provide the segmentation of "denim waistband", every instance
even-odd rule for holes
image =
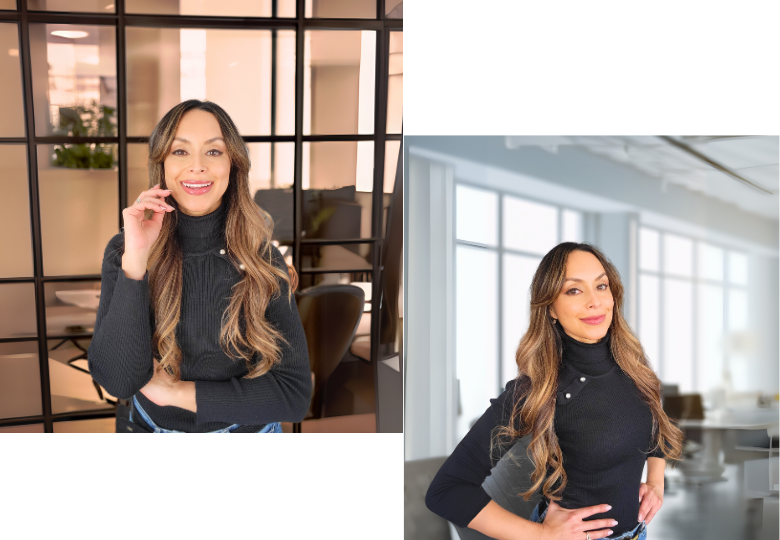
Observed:
[[[180,431],[167,429],[157,426],[145,410],[141,406],[135,395],[132,397],[132,406],[130,409],[130,421],[133,422],[133,410],[136,410],[145,423],[152,429],[154,433],[184,433]],[[277,422],[267,424],[258,433],[282,433],[281,424]],[[229,433],[242,426],[240,424],[234,424],[222,429],[213,431],[207,433]]]
[[[646,528],[646,522],[644,521],[638,523],[636,527],[617,536],[613,537],[606,537],[607,540],[636,540],[639,536]],[[546,499],[542,499],[534,509],[531,520],[540,523],[545,519],[549,503]]]

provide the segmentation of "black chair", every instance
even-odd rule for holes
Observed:
[[[311,372],[314,376],[314,390],[312,398],[311,415],[316,418],[323,418],[326,412],[325,407],[327,396],[327,383],[330,376],[342,360],[354,336],[364,308],[365,298],[362,288],[351,285],[326,285],[311,288],[296,294],[296,300],[307,340]]]

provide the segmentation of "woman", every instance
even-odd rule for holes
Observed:
[[[305,336],[292,293],[296,285],[279,250],[271,244],[272,223],[251,198],[248,178],[250,164],[247,149],[230,117],[215,103],[190,99],[172,108],[155,127],[149,142],[149,190],[143,191],[133,205],[123,211],[124,230],[109,241],[103,260],[101,294],[94,335],[87,354],[92,377],[112,395],[132,400],[131,423],[117,422],[120,430],[134,432],[281,432],[280,422],[301,422],[310,404],[311,381]]]
[[[532,281],[530,325],[515,354],[519,375],[491,405],[456,448],[435,477],[425,499],[429,509],[462,527],[468,526],[496,539],[593,540],[600,538],[645,539],[647,526],[663,503],[664,457],[679,459],[683,434],[670,423],[660,405],[660,382],[648,364],[640,344],[621,315],[623,291],[618,272],[599,250],[587,244],[563,243],[551,250],[542,260]],[[542,498],[528,521],[515,515],[495,504],[480,486],[494,464],[521,437],[529,435],[528,455],[534,466],[530,489],[521,495],[527,500],[541,488]],[[640,483],[645,460],[648,468],[646,483]]]

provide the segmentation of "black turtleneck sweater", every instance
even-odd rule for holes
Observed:
[[[602,504],[612,505],[612,511],[591,516],[585,520],[611,518],[618,521],[611,536],[617,536],[637,526],[639,510],[639,490],[644,463],[648,457],[664,457],[660,449],[650,454],[644,453],[654,446],[652,438],[652,415],[632,380],[619,367],[610,353],[609,333],[596,344],[586,344],[575,340],[559,329],[563,350],[554,418],[554,428],[563,454],[563,465],[568,477],[559,505],[569,510]],[[491,433],[495,427],[508,425],[514,391],[517,385],[527,383],[525,376],[508,383],[504,392],[497,399],[491,399],[491,405],[447,459],[432,482],[426,496],[426,505],[430,510],[461,527],[466,527],[491,499],[481,486],[495,464],[511,445],[503,445],[490,457]]]
[[[269,422],[300,422],[307,412],[311,394],[311,380],[306,340],[294,297],[288,301],[288,284],[280,279],[281,293],[269,302],[265,316],[283,335],[288,344],[281,344],[281,361],[265,374],[252,380],[243,378],[248,372],[245,360],[229,358],[221,349],[219,341],[222,316],[229,304],[233,285],[240,281],[242,270],[230,260],[225,237],[226,200],[218,208],[205,216],[189,216],[178,210],[178,220],[175,233],[183,252],[181,317],[176,330],[176,339],[182,353],[181,380],[195,381],[197,413],[177,407],[155,405],[139,391],[153,376],[152,336],[156,321],[151,307],[148,270],[142,280],[129,279],[120,266],[124,245],[124,229],[110,240],[104,254],[102,269],[101,295],[92,342],[88,350],[88,362],[92,377],[112,395],[126,399],[134,395],[155,423],[162,428],[187,432],[210,432],[235,424],[243,425],[234,432],[257,432]],[[287,271],[286,264],[279,250],[273,247],[272,264]]]

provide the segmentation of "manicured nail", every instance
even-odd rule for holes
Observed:
[[[613,508],[609,505],[607,505],[607,510],[611,510]]]
[[[642,522],[641,521],[643,520],[643,516],[641,515],[639,515],[638,521]]]
[[[611,522],[611,526],[615,526],[619,523],[618,522],[614,520]]]
[[[608,531],[608,536],[612,535],[613,533],[613,531],[611,530]]]

